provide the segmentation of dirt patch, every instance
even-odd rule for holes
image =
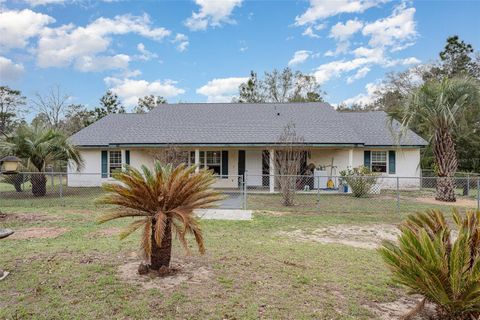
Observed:
[[[94,237],[92,238],[105,237],[118,236],[121,231],[121,228],[113,227],[109,228],[107,228],[95,231],[88,234],[86,236],[89,238]]]
[[[61,219],[58,216],[54,215],[47,214],[41,213],[3,213],[1,214],[0,215],[0,222],[14,222],[12,221],[28,223],[41,222],[57,220]]]
[[[152,272],[147,275],[138,275],[138,267],[141,261],[135,260],[136,261],[131,261],[119,267],[118,273],[120,278],[124,281],[131,284],[138,285],[147,290],[150,289],[154,289],[167,290],[178,286],[184,283],[201,283],[206,281],[212,277],[213,273],[210,268],[195,261],[180,260],[176,260],[171,263],[172,273],[163,277],[159,277],[157,273]]]
[[[15,233],[7,239],[15,240],[34,239],[56,238],[69,230],[68,228],[46,227],[33,227],[35,228],[30,228],[15,230]]]
[[[418,295],[413,296],[403,297],[395,301],[391,302],[375,303],[377,304],[369,305],[367,308],[377,315],[380,319],[385,320],[398,319],[402,319],[416,307],[422,299],[422,297]],[[426,304],[423,310],[410,319],[414,320],[431,319],[431,317],[434,313],[434,306],[430,304]]]
[[[446,202],[437,200],[434,198],[419,197],[419,198],[414,199],[418,202],[430,204],[441,205],[454,206],[463,207],[467,207],[476,208],[477,206],[477,201],[472,199],[457,198],[456,202]]]
[[[316,229],[308,233],[300,229],[289,232],[283,231],[280,232],[281,235],[287,235],[287,236],[300,241],[313,241],[321,243],[333,243],[342,244],[365,249],[373,249],[378,248],[382,240],[388,240],[395,241],[400,233],[396,227],[391,225],[375,225],[357,226],[339,225],[337,226],[332,226]]]

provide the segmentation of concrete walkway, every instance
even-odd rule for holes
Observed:
[[[194,211],[196,215],[202,219],[213,220],[252,220],[252,210],[230,209],[199,209]]]

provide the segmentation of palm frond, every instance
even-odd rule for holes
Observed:
[[[480,314],[480,244],[479,240],[480,226],[480,211],[467,211],[463,218],[455,209],[452,216],[458,229],[458,237],[453,241],[451,237],[451,231],[445,220],[443,213],[437,210],[428,210],[425,212],[412,215],[400,226],[401,233],[398,239],[398,243],[388,242],[383,242],[379,252],[384,261],[393,274],[394,281],[408,287],[412,293],[421,294],[429,301],[436,304],[443,318],[462,319],[477,318]]]
[[[145,219],[137,220],[133,222],[128,226],[120,232],[119,237],[121,241],[137,230],[147,222],[148,218]]]
[[[107,213],[98,219],[101,223],[118,218],[144,216],[145,219],[135,221],[125,229],[125,237],[144,225],[142,240],[142,247],[146,257],[150,257],[152,253],[152,232],[156,247],[160,247],[168,227],[173,229],[186,252],[189,253],[187,235],[191,234],[195,239],[200,253],[205,253],[204,241],[200,225],[193,213],[195,209],[212,207],[219,201],[225,197],[210,187],[216,180],[210,171],[201,170],[181,164],[176,167],[168,164],[164,165],[155,160],[153,170],[143,165],[140,170],[126,165],[123,171],[112,174],[115,182],[103,184],[103,188],[107,193],[96,201],[99,203],[119,206],[125,208],[117,212]]]

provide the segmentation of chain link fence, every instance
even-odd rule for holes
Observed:
[[[476,175],[450,178],[451,191],[455,198],[455,202],[438,201],[442,178],[428,177],[355,176],[351,177],[331,176],[289,176],[251,175],[247,174],[243,176],[237,175],[218,176],[214,187],[225,195],[225,199],[219,204],[219,208],[282,211],[375,213],[394,212],[413,212],[431,208],[449,210],[453,207],[460,208],[480,208],[480,177]],[[0,209],[8,207],[37,207],[64,206],[74,208],[96,208],[95,199],[102,195],[101,183],[114,179],[102,177],[101,173],[42,173],[21,173],[9,175],[0,175]]]
[[[74,208],[93,208],[99,206],[95,201],[104,192],[101,187],[102,183],[107,182],[113,182],[114,180],[108,177],[102,177],[102,173],[60,173],[48,172],[44,173],[34,172],[23,172],[16,174],[0,174],[0,209],[7,207],[33,207],[66,206]],[[219,208],[240,209],[245,208],[244,183],[244,176],[234,175],[227,176],[218,176],[214,187],[223,193],[224,198],[219,204]]]

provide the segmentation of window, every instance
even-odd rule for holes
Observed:
[[[221,175],[222,170],[221,169],[221,152],[219,151],[208,151],[207,150],[206,155],[205,167],[209,169],[209,170],[213,170],[214,174]]]
[[[371,154],[371,170],[374,172],[386,173],[387,171],[387,152],[385,151],[372,151]]]
[[[222,155],[221,151],[200,151],[199,167],[206,168],[210,170],[213,170],[214,174],[221,175],[222,169]],[[195,152],[191,150],[189,160],[189,165],[195,165]]]
[[[121,170],[122,166],[122,158],[121,151],[110,151],[109,154],[109,173],[110,177],[111,175],[114,171]]]

